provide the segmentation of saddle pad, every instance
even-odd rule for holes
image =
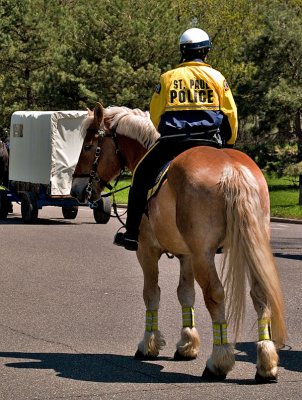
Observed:
[[[171,160],[164,165],[157,176],[155,181],[153,185],[149,190],[147,196],[147,200],[148,200],[157,193],[162,184],[166,177],[170,164]]]

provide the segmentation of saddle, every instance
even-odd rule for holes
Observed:
[[[147,197],[147,201],[153,196],[157,193],[163,182],[166,178],[167,174],[171,161],[170,161],[166,163],[159,172],[153,185],[148,191]]]

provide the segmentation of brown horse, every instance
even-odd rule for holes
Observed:
[[[234,348],[227,338],[227,323],[231,323],[237,334],[245,311],[245,283],[247,277],[251,290],[251,295],[258,318],[257,369],[256,380],[260,382],[276,381],[278,358],[276,347],[283,345],[286,335],[281,288],[269,242],[270,221],[268,188],[261,171],[247,155],[232,149],[222,149],[200,146],[183,152],[171,162],[167,178],[157,194],[148,201],[148,217],[144,215],[140,228],[139,244],[137,257],[144,273],[144,285],[143,296],[146,308],[146,323],[144,337],[138,346],[137,357],[155,358],[165,343],[157,322],[160,297],[160,289],[158,285],[158,260],[165,251],[174,255],[180,260],[180,275],[177,295],[182,308],[183,326],[180,339],[176,346],[175,359],[191,359],[197,357],[200,341],[194,322],[194,279],[198,282],[203,292],[205,303],[213,323],[213,350],[205,368],[204,377],[223,380],[234,365]],[[97,103],[94,112],[90,112],[83,127],[84,142],[75,172],[71,193],[82,202],[86,200],[93,201],[99,198],[105,184],[117,176],[125,165],[132,171],[151,145],[158,139],[159,135],[146,115],[141,110],[131,110],[124,107],[113,107],[105,109]],[[216,249],[221,245],[224,249],[223,275],[219,278],[214,261]]]
[[[5,144],[5,143],[0,140],[0,184],[2,184],[5,186],[9,185],[8,184],[8,173],[9,157],[7,148]]]

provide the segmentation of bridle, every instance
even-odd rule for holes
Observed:
[[[97,202],[92,202],[90,201],[92,194],[92,185],[94,181],[101,185],[99,186],[105,187],[110,190],[110,193],[102,194],[101,197],[107,197],[121,190],[128,188],[129,186],[119,190],[115,190],[115,189],[120,178],[125,169],[125,160],[122,154],[119,149],[117,135],[115,130],[106,131],[100,128],[97,132],[98,137],[97,142],[94,159],[90,173],[86,174],[73,174],[73,178],[82,177],[89,177],[88,183],[85,189],[88,195],[87,202],[91,208],[97,208]],[[97,174],[97,170],[102,149],[101,146],[102,140],[106,137],[112,138],[115,146],[115,151],[120,163],[121,167],[120,169],[121,171],[118,177],[117,177],[113,186],[103,179]]]
[[[88,201],[91,197],[92,193],[92,185],[93,181],[95,181],[101,185],[109,189],[110,190],[112,190],[112,186],[107,182],[97,175],[97,169],[101,152],[101,142],[104,137],[113,137],[110,132],[105,132],[105,131],[101,129],[99,130],[98,131],[98,140],[96,149],[95,154],[95,156],[90,173],[88,174],[89,178],[88,185],[87,183],[86,191],[88,194]],[[117,149],[118,149],[116,140],[114,141],[116,148]]]

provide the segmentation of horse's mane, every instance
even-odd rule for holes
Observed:
[[[125,107],[112,106],[105,109],[104,112],[104,120],[105,126],[110,129],[115,129],[117,133],[128,137],[136,140],[148,149],[160,136],[158,132],[150,119],[148,114],[139,109],[132,109]]]
[[[104,126],[110,130],[114,130],[120,134],[136,140],[147,149],[153,145],[160,135],[150,119],[149,114],[137,108],[136,109],[132,109],[122,106],[113,106],[104,108]],[[86,131],[94,119],[92,111],[90,111],[88,115],[84,120],[81,127],[81,132],[84,137]]]

